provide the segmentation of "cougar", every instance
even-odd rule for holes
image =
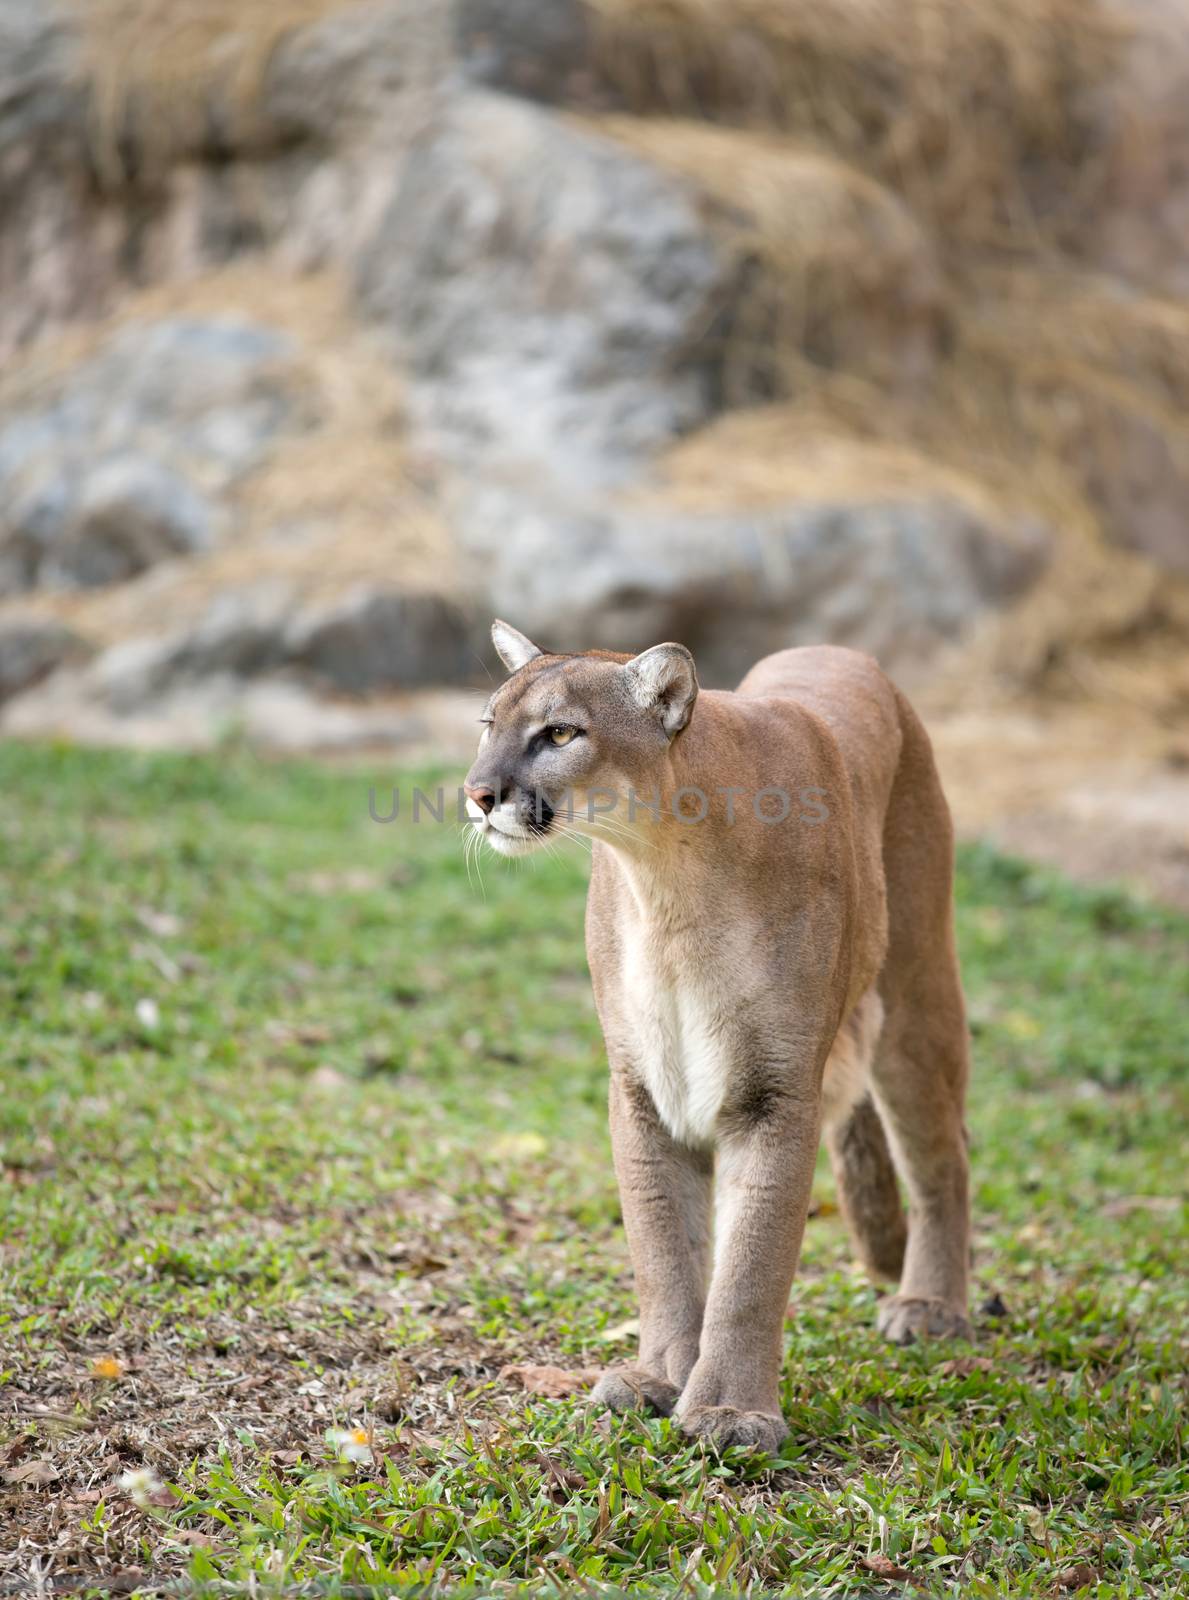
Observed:
[[[824,1132],[844,1216],[867,1271],[899,1285],[878,1302],[877,1326],[889,1340],[968,1335],[969,1200],[964,1108],[969,1046],[952,920],[952,826],[925,729],[904,696],[868,656],[839,646],[790,649],[761,659],[734,692],[700,691],[692,654],[673,642],[637,654],[548,652],[497,619],[492,640],[510,675],[487,702],[477,757],[464,784],[468,817],[489,847],[509,857],[573,832],[593,841],[585,942],[608,1057],[613,1157],[639,1301],[639,1359],[603,1373],[592,1398],[613,1410],[654,1409],[715,1445],[776,1449],[786,1432],[779,1397],[783,1326],[808,1211],[817,1147]],[[896,1175],[909,1197],[906,1224]]]

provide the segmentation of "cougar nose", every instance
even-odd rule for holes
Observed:
[[[484,813],[489,814],[496,803],[496,795],[491,788],[483,786],[475,787],[464,785],[464,794],[481,808]]]

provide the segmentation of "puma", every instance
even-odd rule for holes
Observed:
[[[868,1272],[899,1283],[878,1305],[878,1328],[897,1344],[928,1336],[968,1336],[969,1191],[964,1112],[969,1047],[952,920],[952,826],[925,730],[907,700],[868,656],[835,646],[786,650],[759,661],[734,692],[700,691],[692,656],[681,644],[663,643],[638,655],[549,653],[497,620],[492,641],[511,675],[489,699],[478,754],[464,785],[471,824],[497,853],[519,855],[572,832],[594,841],[585,933],[595,996],[609,1059],[612,1149],[641,1311],[638,1362],[605,1371],[593,1397],[611,1409],[652,1408],[716,1445],[776,1449],[786,1432],[779,1395],[783,1324],[807,1215],[816,1151],[824,1130],[844,1214]],[[906,1225],[896,1175],[908,1193]]]

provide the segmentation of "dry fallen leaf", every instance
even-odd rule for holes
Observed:
[[[264,1024],[265,1035],[274,1043],[287,1046],[292,1044],[315,1045],[329,1043],[333,1037],[331,1029],[323,1025],[311,1022],[292,1024],[280,1019],[271,1019]]]
[[[31,1461],[6,1469],[1,1476],[6,1484],[40,1487],[54,1483],[59,1477],[58,1469],[48,1459],[38,1458]]]
[[[180,933],[183,925],[180,918],[171,913],[160,911],[150,907],[144,906],[138,908],[136,913],[137,919],[146,930],[158,937],[174,937]]]
[[[908,1581],[913,1575],[909,1570],[899,1566],[884,1554],[878,1552],[861,1558],[860,1564],[863,1568],[884,1579],[892,1581]]]
[[[630,1318],[612,1327],[605,1329],[600,1336],[601,1340],[605,1342],[618,1342],[639,1335],[639,1318]]]
[[[1084,1587],[1097,1581],[1099,1575],[1096,1569],[1088,1563],[1081,1562],[1061,1572],[1056,1580],[1058,1588],[1065,1590],[1073,1590]]]
[[[1113,1219],[1125,1218],[1137,1212],[1145,1212],[1156,1215],[1170,1214],[1180,1209],[1181,1199],[1176,1196],[1132,1195],[1118,1197],[1105,1203],[1101,1209],[1101,1216]]]
[[[544,1475],[551,1479],[554,1486],[559,1493],[565,1490],[580,1490],[587,1486],[585,1477],[573,1468],[565,1465],[542,1453],[537,1453],[536,1459]]]
[[[347,1076],[331,1065],[323,1064],[316,1068],[309,1078],[311,1085],[322,1090],[332,1092],[338,1092],[350,1085],[350,1080]]]
[[[549,1398],[564,1398],[589,1388],[596,1382],[600,1374],[596,1371],[586,1370],[571,1371],[548,1365],[504,1366],[499,1375],[501,1381],[513,1383],[529,1393]]]
[[[966,1377],[975,1372],[990,1372],[994,1370],[995,1363],[987,1357],[971,1356],[964,1356],[946,1360],[938,1366],[937,1370],[941,1375],[949,1377]]]
[[[865,1410],[877,1417],[891,1417],[895,1415],[895,1410],[883,1395],[870,1395],[862,1403]]]
[[[196,1529],[184,1528],[172,1528],[168,1535],[169,1539],[196,1547],[203,1548],[212,1548],[215,1542],[212,1536]]]
[[[507,1133],[495,1139],[488,1147],[488,1154],[497,1159],[529,1159],[544,1154],[548,1149],[548,1143],[544,1137],[537,1132],[528,1131],[516,1133]]]

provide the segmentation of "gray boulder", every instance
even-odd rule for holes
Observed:
[[[258,464],[279,431],[301,425],[300,391],[292,370],[296,352],[290,339],[276,331],[232,316],[207,318],[177,317],[126,326],[114,335],[93,358],[70,373],[54,414],[67,443],[87,443],[91,451],[159,443],[162,455],[185,459],[209,482],[222,486]]]
[[[73,461],[69,454],[54,467],[49,461],[0,516],[0,595],[35,588],[87,587],[122,581],[169,556],[201,551],[211,545],[218,521],[215,506],[182,474],[145,455],[129,452],[91,463]]]
[[[221,50],[195,53],[194,69],[180,93],[171,97],[153,67],[156,47],[175,48],[170,15],[146,15],[132,61],[96,62],[95,39],[105,19],[68,0],[0,0],[0,340],[0,360],[47,328],[107,311],[131,284],[194,276],[248,251],[276,248],[288,268],[347,261],[391,191],[394,164],[450,68],[451,6],[415,0],[363,0],[308,19],[259,6],[241,29],[229,17]],[[132,16],[114,19],[127,41]]]
[[[1083,431],[1076,454],[1083,479],[1113,541],[1142,553],[1167,571],[1189,578],[1189,444],[1182,429],[1160,424],[1138,407],[1112,404],[1109,398],[1098,405],[1083,408]]]
[[[190,554],[210,548],[218,519],[214,505],[180,474],[147,457],[129,454],[103,461],[88,473],[60,532],[46,544],[35,580],[45,586],[92,586],[122,581],[169,556]]]
[[[714,407],[714,357],[704,336],[732,282],[733,263],[707,226],[687,187],[610,141],[579,131],[543,108],[476,91],[459,97],[410,154],[393,200],[362,260],[358,280],[362,304],[396,333],[414,374],[412,404],[429,439],[446,456],[475,465],[588,480],[612,478],[649,450],[705,419]]]
[[[90,585],[120,581],[169,556],[208,549],[218,538],[227,514],[219,496],[262,462],[282,431],[300,430],[309,422],[289,340],[276,332],[232,319],[174,318],[123,327],[90,357],[61,376],[37,406],[12,414],[0,427],[0,595],[47,585]]]
[[[263,582],[217,595],[190,626],[165,635],[125,639],[98,655],[86,673],[85,695],[116,716],[135,715],[163,697],[208,681],[229,685],[280,679],[300,681],[313,691],[354,697],[439,684],[468,682],[478,666],[469,616],[459,605],[435,594],[364,586],[332,602],[302,602],[284,582]]]
[[[1002,516],[941,488],[873,499],[802,499],[747,510],[694,515],[593,504],[578,510],[489,488],[476,491],[466,504],[462,526],[492,608],[541,641],[561,649],[603,647],[633,651],[673,637],[694,649],[707,682],[729,685],[766,652],[799,644],[831,642],[864,649],[906,677],[966,631],[980,615],[1025,591],[1044,567],[1049,541],[1043,529],[1031,521]]]
[[[591,12],[581,0],[454,0],[455,43],[463,70],[472,81],[533,99],[570,104],[609,100],[609,96],[593,69]]]
[[[294,345],[284,334],[232,317],[180,317],[130,324],[118,330],[92,355],[57,378],[40,404],[10,414],[0,427],[0,492],[11,492],[16,483],[39,477],[44,467],[60,460],[94,462],[112,453],[138,451],[187,464],[211,487],[229,483],[259,463],[279,431],[303,425],[300,387],[293,373]]]
[[[253,145],[285,149],[302,142],[325,150],[398,126],[435,92],[451,66],[451,5],[426,5],[423,0],[364,0],[357,5],[337,7],[327,16],[282,36],[267,65],[252,118],[244,122],[241,137]]]
[[[52,618],[11,612],[0,615],[0,701],[4,701],[30,688],[61,666],[83,660],[90,653],[87,644],[70,629]]]
[[[457,604],[437,594],[361,588],[336,603],[311,609],[295,618],[286,630],[283,643],[285,662],[330,689],[353,695],[437,684],[466,682],[477,667],[467,615]]]
[[[1087,255],[1099,265],[1174,296],[1189,295],[1189,17],[1183,0],[1112,0],[1111,7],[1125,44],[1119,68],[1100,87],[1090,108],[1095,170],[1100,186],[1094,193],[1096,204],[1087,212],[1080,242]]]
[[[81,134],[83,125],[79,93],[80,67],[76,39],[67,17],[49,0],[30,5],[27,0],[0,0],[0,194],[5,180],[25,170],[26,160],[34,153],[44,157],[49,145],[62,143],[67,137]]]

